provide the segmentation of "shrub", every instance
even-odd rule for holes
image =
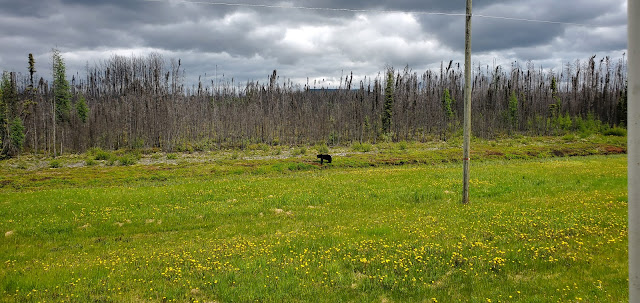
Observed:
[[[89,158],[85,160],[85,165],[88,166],[93,166],[97,164],[97,163],[94,159],[90,158]]]
[[[94,148],[90,150],[89,153],[93,155],[95,160],[108,160],[112,158],[114,156],[109,152],[105,151],[100,148]]]
[[[403,151],[407,149],[408,145],[406,141],[402,141],[400,142],[399,142],[398,146],[400,150],[404,150]]]
[[[326,144],[322,143],[324,144],[319,145],[315,145],[317,146],[315,147],[318,153],[322,154],[326,154],[330,151],[329,150]]]
[[[614,127],[604,131],[603,134],[607,136],[616,136],[623,137],[627,135],[627,130],[623,128],[618,127]]]
[[[355,151],[363,152],[367,152],[371,151],[372,147],[373,146],[369,143],[362,143],[356,142],[351,145],[351,148]]]
[[[596,119],[593,113],[589,113],[586,119],[582,119],[581,117],[576,117],[574,125],[576,129],[579,133],[580,137],[584,138],[588,137],[601,130],[603,126],[602,122]]]
[[[27,163],[23,161],[19,161],[21,162],[18,162],[16,167],[19,169],[23,169],[23,170],[28,168]]]
[[[169,160],[176,160],[178,158],[177,154],[173,153],[170,153],[166,155],[166,158]]]
[[[381,133],[378,137],[378,141],[385,143],[390,142],[391,142],[394,136],[394,134],[393,132],[390,132],[386,133]]]
[[[49,167],[52,168],[59,168],[61,167],[61,163],[60,160],[53,160],[49,162]]]
[[[351,144],[351,149],[354,151],[361,151],[362,145],[362,143],[358,142],[356,142]]]
[[[132,157],[137,161],[141,159],[142,157],[142,150],[138,149],[133,149],[135,150],[130,150],[128,154]]]
[[[137,161],[137,159],[132,155],[125,155],[118,158],[118,162],[119,162],[121,166],[127,166],[135,164]]]
[[[307,151],[305,147],[301,147],[297,149],[294,149],[294,151],[292,153],[293,156],[303,155],[307,153]]]
[[[183,152],[192,153],[196,150],[195,149],[193,145],[192,142],[186,141],[187,140],[182,140],[176,144],[176,148],[175,149],[179,152]]]
[[[262,143],[254,143],[247,145],[247,149],[252,150],[260,150],[264,152],[268,152],[269,150],[269,145]]]

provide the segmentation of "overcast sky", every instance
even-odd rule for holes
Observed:
[[[318,81],[318,86],[336,86],[341,75],[353,72],[355,79],[375,75],[389,66],[401,69],[407,66],[420,73],[429,68],[439,67],[441,61],[464,62],[464,16],[424,14],[433,12],[459,14],[465,13],[465,0],[431,0],[298,0],[280,1],[258,0],[228,0],[224,2],[294,7],[371,10],[367,12],[353,11],[218,5],[207,4],[207,0],[189,2],[174,0],[0,0],[0,70],[26,72],[28,52],[34,54],[38,75],[50,79],[51,48],[59,48],[66,62],[68,76],[77,72],[84,78],[86,64],[92,65],[114,55],[145,56],[152,52],[161,53],[166,60],[180,59],[187,75],[187,81],[196,79],[200,75],[210,83],[216,74],[242,82],[249,80],[264,82],[275,68],[282,79],[290,79],[299,83]],[[563,62],[586,60],[591,56],[621,58],[627,47],[626,27],[627,23],[626,0],[475,0],[472,14],[576,23],[585,25],[541,23],[473,17],[472,49],[474,65],[492,66],[497,63],[508,67],[513,60],[525,65],[530,60],[538,67],[559,69]]]

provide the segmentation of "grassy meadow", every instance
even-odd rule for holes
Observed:
[[[96,157],[96,152],[58,158],[21,158],[0,162],[0,268],[0,302],[522,302],[628,302],[627,219],[627,169],[624,138],[597,138],[589,141],[578,138],[525,138],[475,142],[471,170],[471,204],[461,205],[461,150],[456,146],[414,143],[363,145],[330,149],[335,162],[321,167],[315,160],[315,153],[327,147],[259,147],[238,151],[214,151],[202,154],[135,154],[133,163],[118,164],[121,158]]]

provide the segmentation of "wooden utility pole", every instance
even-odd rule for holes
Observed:
[[[627,123],[628,133],[627,142],[628,150],[628,242],[629,286],[629,302],[640,302],[640,189],[639,185],[640,171],[640,18],[640,1],[628,0],[628,7],[628,99]]]
[[[472,91],[471,82],[471,27],[472,5],[472,0],[467,0],[466,3],[465,50],[465,77],[464,100],[464,124],[463,147],[463,192],[462,203],[465,204],[469,203],[469,173],[470,151],[471,116],[471,89]]]
[[[57,157],[56,148],[56,137],[55,139],[56,131],[56,109],[55,105],[56,101],[55,96],[55,92],[56,86],[55,88],[56,76],[56,51],[58,50],[52,49],[52,76],[53,74],[52,81],[52,124],[53,130],[52,134],[53,144],[53,157],[55,158]]]

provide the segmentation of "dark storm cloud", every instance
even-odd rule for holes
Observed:
[[[531,1],[519,1],[500,1],[478,8],[474,5],[474,15],[481,15],[545,21],[558,21],[566,23],[576,23],[585,24],[589,27],[601,25],[607,26],[606,22],[599,22],[598,17],[606,16],[626,25],[626,12],[622,12],[619,7],[610,2],[594,0],[560,1],[551,0]],[[475,16],[472,23],[473,50],[479,52],[502,50],[518,47],[528,47],[548,44],[562,36],[568,28],[575,27],[574,25],[499,19]],[[447,45],[461,52],[464,48],[464,22],[458,18],[436,17],[427,16],[421,18],[426,31],[432,31]]]
[[[505,20],[487,19],[479,19],[474,22],[473,36],[478,38],[473,40],[473,51],[488,51],[509,49],[515,46],[520,47],[531,47],[537,45],[548,43],[564,32],[564,27],[554,24],[538,23],[534,24],[523,22]],[[451,44],[456,43],[451,40]],[[458,49],[463,49],[463,45]]]
[[[144,56],[152,51],[162,54],[167,60],[181,58],[190,81],[206,73],[209,79],[218,66],[228,76],[244,81],[266,79],[275,68],[282,77],[304,82],[308,78],[336,82],[341,73],[353,71],[355,76],[374,75],[388,65],[398,68],[408,65],[415,70],[438,66],[440,61],[462,60],[464,35],[464,16],[444,16],[410,12],[465,13],[464,1],[418,0],[381,1],[377,0],[340,1],[336,0],[300,0],[278,1],[251,0],[230,2],[277,6],[374,10],[367,12],[227,6],[176,0],[156,1],[130,0],[44,0],[14,1],[0,0],[0,69],[25,72],[27,53],[33,53],[41,66],[39,73],[47,75],[47,63],[52,47],[59,48],[69,64],[69,71],[84,71],[84,65],[99,62],[115,54]],[[567,1],[547,0],[475,0],[474,4],[473,31],[474,61],[523,62],[530,60],[546,65],[583,58],[595,54],[618,56],[626,50],[626,1],[574,0]],[[546,20],[586,24],[587,26],[540,23],[484,18],[479,15]]]
[[[59,9],[59,2],[55,1],[18,1],[4,0],[0,2],[2,9],[0,12],[0,15],[4,16],[23,17],[45,17],[50,15]]]

